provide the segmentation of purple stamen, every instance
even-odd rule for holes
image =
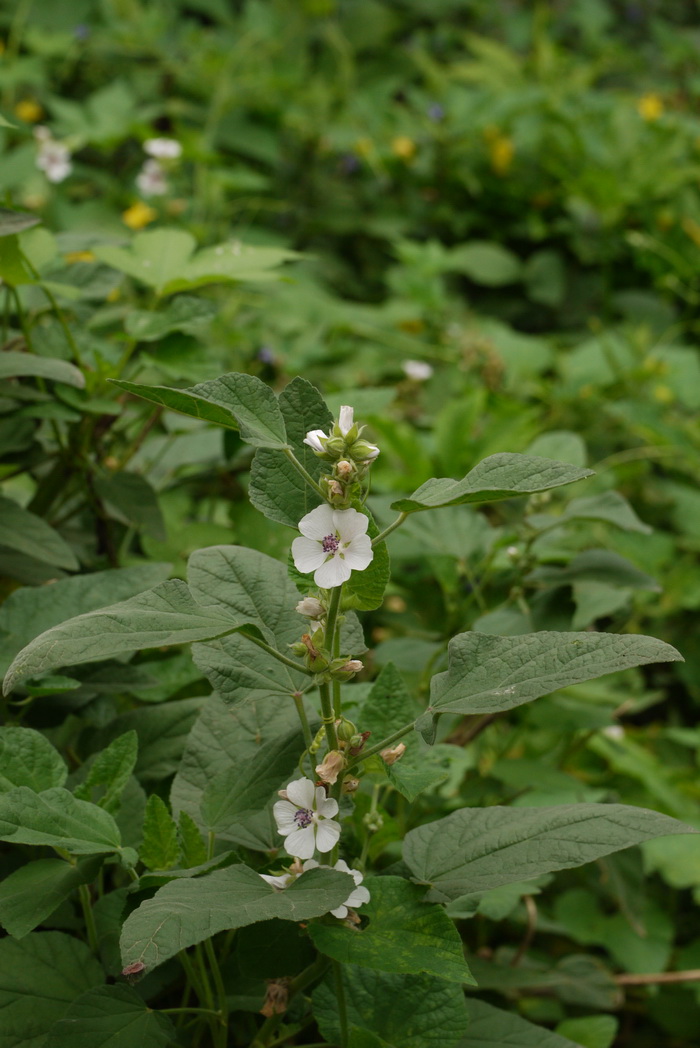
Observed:
[[[322,548],[325,553],[334,553],[338,550],[340,543],[338,539],[335,535],[329,534],[322,539]]]
[[[312,824],[313,820],[313,813],[311,810],[302,808],[297,810],[294,815],[294,820],[299,828],[305,828]]]

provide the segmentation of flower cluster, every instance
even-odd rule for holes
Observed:
[[[66,145],[54,139],[49,129],[44,126],[37,126],[34,130],[34,136],[39,145],[39,149],[36,161],[37,167],[44,172],[48,180],[53,183],[60,183],[71,173],[72,168],[70,151]]]
[[[145,141],[144,150],[148,156],[136,178],[136,184],[141,194],[145,197],[163,196],[170,190],[166,175],[166,163],[178,160],[181,155],[183,149],[177,140],[165,138],[153,138]]]
[[[354,412],[352,406],[341,406],[338,422],[334,424],[329,435],[320,429],[308,431],[303,443],[311,447],[316,454],[330,461],[335,460],[351,459],[355,463],[369,464],[380,454],[379,447],[361,439],[362,428],[354,423]]]
[[[287,873],[280,875],[259,874],[269,885],[281,891],[305,872],[313,868],[331,869],[351,875],[355,883],[355,887],[342,905],[329,911],[334,916],[341,919],[346,919],[350,908],[354,909],[370,901],[370,894],[368,889],[362,886],[363,875],[360,871],[350,868],[344,860],[339,860],[332,866],[323,865],[312,859],[308,859],[301,865],[294,864]]]

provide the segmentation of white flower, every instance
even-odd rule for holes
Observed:
[[[373,559],[371,540],[367,534],[368,518],[354,509],[336,510],[326,504],[318,507],[303,517],[299,524],[301,535],[292,542],[292,551],[295,567],[302,573],[314,572],[314,581],[319,588],[327,589],[340,585],[349,579],[353,570],[365,570]]]
[[[354,424],[354,410],[352,406],[341,406],[340,409],[338,425],[343,437],[346,437],[349,432],[352,428]]]
[[[405,374],[410,378],[416,381],[425,381],[431,377],[433,373],[433,369],[431,365],[426,362],[417,360],[405,360],[402,364],[402,368]]]
[[[44,127],[36,127],[34,131],[34,135],[39,144],[39,151],[36,162],[38,168],[44,172],[49,181],[56,183],[63,181],[72,171],[72,165],[70,161],[70,151],[65,145],[53,139],[49,130]]]
[[[306,596],[296,604],[295,611],[301,615],[317,621],[325,616],[326,608],[316,597]]]
[[[364,877],[360,871],[349,868],[346,862],[342,859],[337,861],[333,867],[320,867],[333,869],[348,874],[352,876],[356,886],[342,905],[329,911],[333,916],[343,919],[348,916],[348,907],[356,908],[370,901],[370,894],[368,888],[360,886]],[[305,872],[313,868],[317,868],[321,865],[312,858],[303,863],[303,868]]]
[[[146,197],[163,195],[167,193],[169,188],[163,169],[156,159],[152,159],[145,162],[141,170],[136,178],[136,184],[142,195]]]
[[[150,156],[159,159],[176,159],[180,157],[182,153],[182,145],[176,140],[162,137],[145,140],[143,148],[145,152]]]
[[[329,439],[323,430],[317,429],[308,432],[303,442],[312,448],[315,452],[324,453],[325,449],[324,444],[321,442]]]
[[[279,833],[286,838],[284,846],[290,855],[303,859],[310,859],[316,849],[322,854],[331,851],[339,839],[340,825],[332,819],[338,812],[338,802],[332,798],[327,798],[324,787],[316,787],[310,779],[303,778],[290,782],[286,789],[288,799],[275,802],[273,810]]]

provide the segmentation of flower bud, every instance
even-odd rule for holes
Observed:
[[[342,786],[342,790],[343,794],[349,794],[355,792],[359,786],[360,780],[351,776],[347,776],[343,781]]]
[[[340,408],[338,423],[337,424],[342,436],[347,436],[354,425],[354,410],[352,406],[342,405]]]
[[[346,442],[342,435],[334,435],[326,440],[325,445],[325,449],[326,453],[334,458],[341,458],[345,453]]]
[[[401,758],[406,750],[406,745],[403,743],[399,743],[394,747],[385,749],[380,752],[380,756],[384,763],[389,766],[392,765]]]
[[[355,659],[347,660],[342,657],[334,660],[329,667],[332,678],[342,682],[350,680],[358,672],[362,669],[364,664],[359,660]]]
[[[303,441],[303,443],[307,444],[315,453],[323,455],[325,454],[325,445],[328,440],[328,438],[322,429],[308,431]]]
[[[370,463],[375,460],[380,453],[380,449],[375,445],[363,439],[358,439],[348,448],[348,452],[351,458],[358,462]]]
[[[320,779],[325,783],[333,784],[337,781],[338,775],[345,767],[345,759],[339,751],[335,750],[331,750],[326,755],[322,763],[316,766],[315,770]]]
[[[362,821],[369,833],[377,833],[383,826],[383,817],[377,812],[368,812],[363,816]]]
[[[336,724],[337,735],[340,740],[346,742],[353,738],[357,734],[357,730],[354,724],[349,720],[343,717]]]
[[[288,645],[293,654],[300,657],[305,655],[307,653],[307,649],[305,645],[301,642],[295,642],[295,643]]]
[[[306,649],[306,662],[307,666],[312,672],[317,673],[323,672],[328,668],[330,661],[330,654],[322,649],[316,648],[310,635],[306,633],[302,635],[301,640]]]
[[[358,755],[362,750],[368,737],[371,735],[371,732],[366,731],[357,734],[348,741],[348,753],[352,756]]]
[[[356,471],[353,463],[345,459],[342,459],[336,463],[335,468],[336,476],[343,481],[348,481],[354,476]]]
[[[326,610],[323,604],[316,597],[307,596],[298,602],[295,609],[297,613],[315,621],[319,620],[326,614]]]

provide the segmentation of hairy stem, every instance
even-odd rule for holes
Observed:
[[[240,631],[242,635],[272,656],[280,662],[293,669],[308,676],[313,676],[312,671],[308,669],[302,664],[284,655],[268,644],[260,639],[246,632]]]
[[[408,518],[408,513],[402,512],[396,520],[376,536],[371,543],[373,547],[385,540],[387,536],[402,524]]]
[[[291,449],[287,448],[283,451],[293,466],[306,482],[319,496],[326,503],[326,496],[317,482],[308,472],[302,464],[296,457]]]
[[[380,742],[359,754],[348,766],[347,771],[355,767],[363,761],[381,751],[413,730],[416,722],[411,722]]]

